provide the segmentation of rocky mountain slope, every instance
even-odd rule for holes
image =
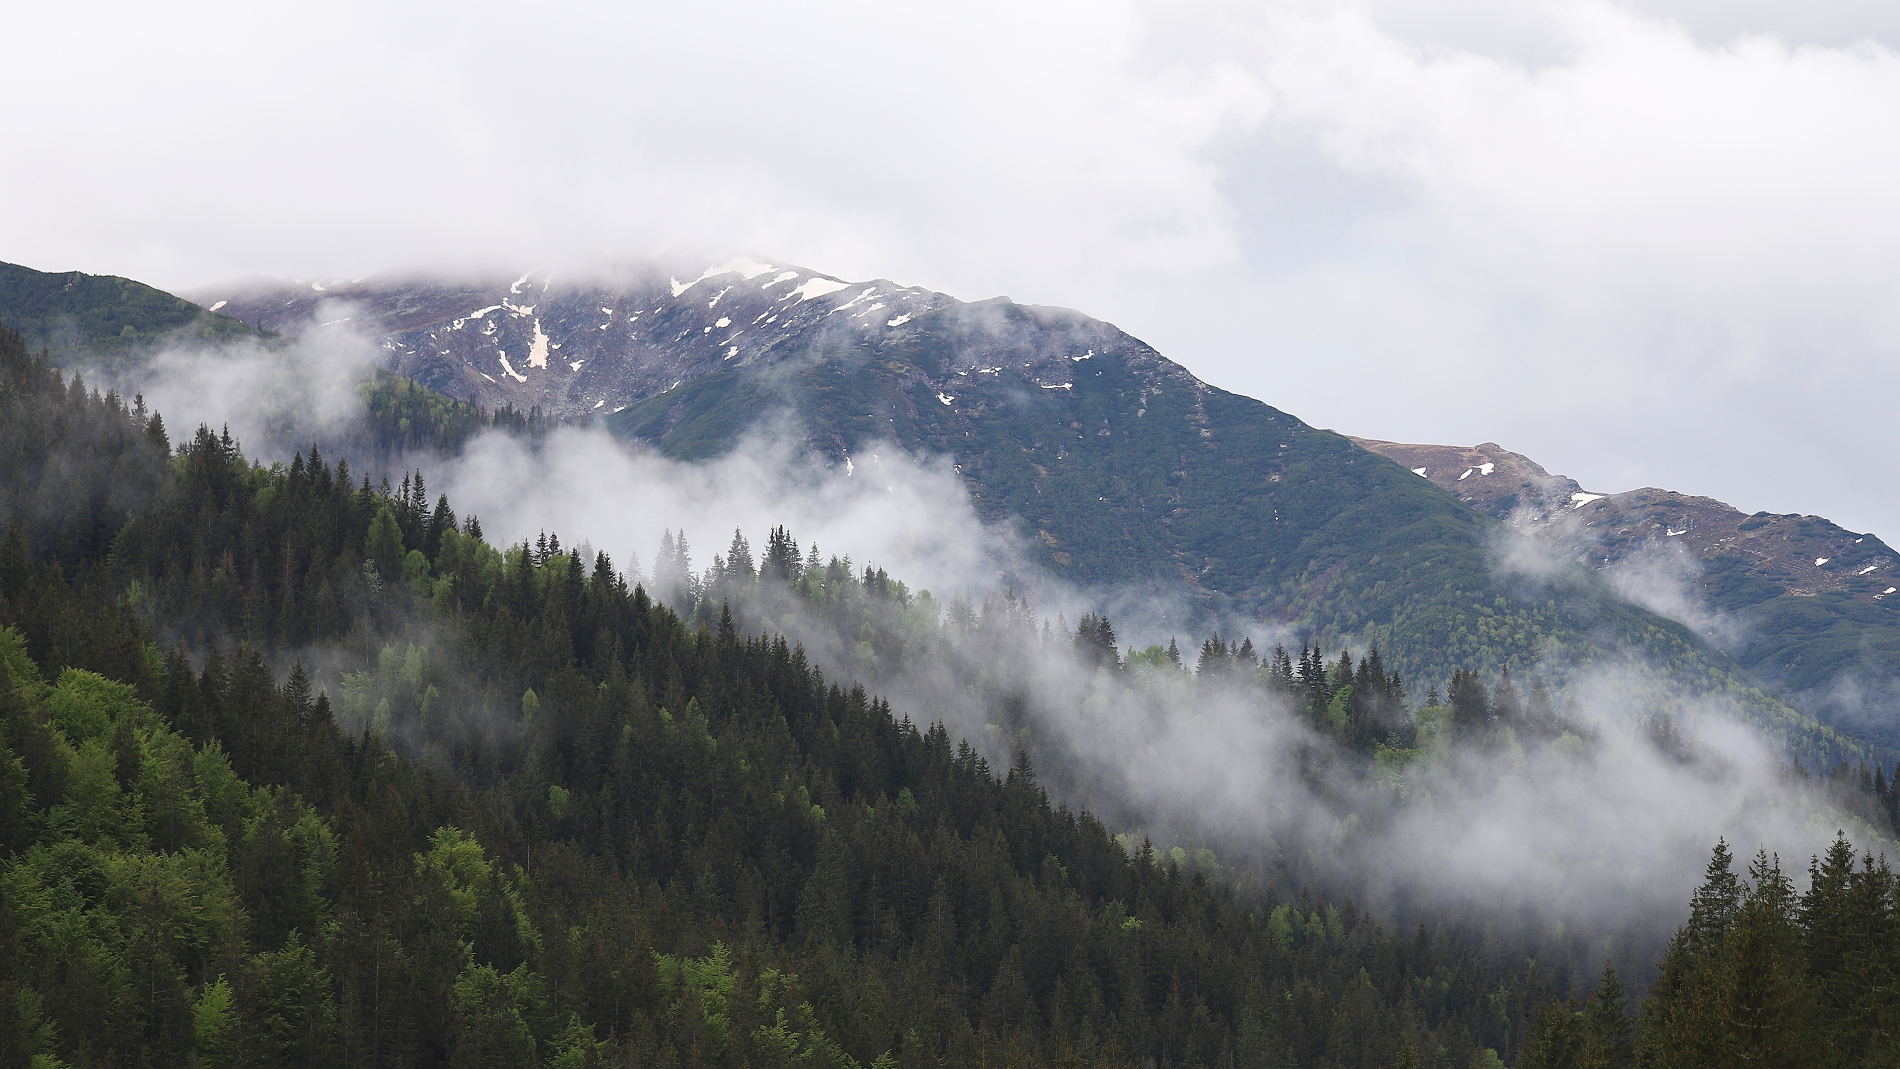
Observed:
[[[270,331],[298,335],[325,328],[353,331],[374,340],[384,354],[386,367],[457,399],[496,408],[506,404],[568,420],[609,412],[722,368],[749,364],[782,349],[809,346],[818,340],[899,329],[916,316],[952,302],[944,295],[883,281],[852,284],[807,269],[740,258],[680,276],[640,268],[569,278],[531,272],[512,278],[465,280],[410,276],[235,283],[193,291],[188,295],[213,310]]]
[[[483,280],[405,277],[235,285],[192,293],[210,309],[268,331],[350,330],[375,340],[388,368],[459,400],[532,409],[569,420],[600,416],[612,433],[684,459],[725,452],[765,418],[796,429],[814,451],[844,466],[883,443],[951,458],[981,512],[1013,529],[1047,572],[1123,605],[1161,605],[1168,628],[1193,637],[1219,619],[1263,638],[1379,646],[1419,689],[1459,668],[1560,674],[1634,652],[1695,694],[1726,693],[1751,716],[1813,757],[1842,752],[1853,745],[1765,692],[1693,631],[1630,602],[1589,569],[1566,565],[1529,582],[1498,565],[1498,525],[1397,464],[1258,401],[1216,389],[1112,325],[1072,311],[1020,305],[1003,298],[973,303],[880,280],[853,283],[790,265],[740,258],[687,272],[631,271],[567,279],[534,273]]]
[[[1397,461],[1480,511],[1546,541],[1580,563],[1602,570],[1643,556],[1685,554],[1711,567],[1709,598],[1718,609],[1756,603],[1766,596],[1806,596],[1839,592],[1861,601],[1878,602],[1900,591],[1900,556],[1873,534],[1850,532],[1822,517],[1760,512],[1747,514],[1715,499],[1649,487],[1618,493],[1590,492],[1571,478],[1552,474],[1530,459],[1489,442],[1473,447],[1405,444],[1352,437],[1354,444]]]
[[[1618,493],[1596,493],[1492,442],[1473,447],[1409,444],[1354,438],[1355,444],[1396,461],[1469,505],[1550,545],[1564,557],[1612,575],[1679,583],[1692,595],[1678,601],[1680,619],[1696,624],[1741,663],[1831,721],[1889,746],[1900,746],[1900,555],[1872,533],[1847,531],[1825,517],[1740,511],[1718,500],[1650,487]]]
[[[918,310],[863,330],[829,318],[807,333],[641,400],[604,419],[611,432],[686,459],[733,449],[759,420],[773,415],[843,466],[886,443],[952,457],[979,509],[995,522],[1013,525],[1048,572],[1114,597],[1185,598],[1197,620],[1180,620],[1184,632],[1219,616],[1280,638],[1379,645],[1413,681],[1441,680],[1455,667],[1563,672],[1633,650],[1701,693],[1732,693],[1762,721],[1810,748],[1832,734],[1760,692],[1721,654],[1685,627],[1633,605],[1587,568],[1560,565],[1530,582],[1499,564],[1496,524],[1403,467],[1265,404],[1212,387],[1118,328],[1075,312],[995,300],[968,304],[934,295]],[[761,287],[762,279],[736,281],[722,301]],[[861,283],[849,297],[874,302],[882,290]]]

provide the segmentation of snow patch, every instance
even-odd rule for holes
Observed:
[[[817,297],[824,296],[846,288],[849,284],[826,278],[814,277],[807,280],[779,300],[786,300],[796,297],[798,303]]]
[[[955,399],[953,396],[942,393],[937,393],[936,396],[939,401],[946,406],[951,406]]]
[[[1869,565],[1855,574],[1860,575],[1865,575],[1873,571],[1877,570],[1878,565]]]
[[[855,466],[848,454],[845,458],[847,465],[847,477],[854,475]]]
[[[1817,557],[1814,562],[1814,566],[1819,567],[1826,564],[1832,558],[1821,557]]]
[[[731,319],[723,317],[715,322],[714,326],[721,328],[724,328],[731,325]]]
[[[1478,474],[1482,477],[1490,475],[1496,467],[1495,463],[1491,462],[1485,462],[1478,467]]]
[[[602,307],[601,310],[604,314],[611,315],[613,314],[612,309],[607,307]]]
[[[510,294],[514,294],[518,295],[521,291],[521,287],[529,280],[529,274],[524,273],[524,275],[517,279],[511,286],[509,290]]]
[[[599,399],[593,407],[597,409],[605,405],[605,399]]]
[[[1457,481],[1462,481],[1469,477],[1477,469],[1467,469],[1459,476]]]
[[[1095,353],[1091,347],[1088,352],[1081,356],[1072,357],[1071,360],[1077,362],[1087,360],[1093,357]]]
[[[709,269],[711,274],[737,273],[744,280],[748,280],[775,269],[775,265],[763,264],[746,257],[737,257],[716,268]]]
[[[529,367],[534,368],[543,368],[547,367],[549,349],[549,339],[542,330],[540,323],[537,318],[533,324],[533,335],[529,360]]]
[[[527,381],[526,376],[519,373],[513,368],[505,352],[500,352],[499,357],[504,373],[513,378],[517,381],[525,383]]]
[[[1042,389],[1054,389],[1071,390],[1073,383],[1064,383],[1062,384],[1042,384]]]
[[[225,300],[219,300],[208,308],[207,310],[211,312],[216,312],[229,302]]]
[[[495,383],[498,381],[491,376],[485,373],[477,372],[480,374],[491,383]]]
[[[892,328],[900,326],[910,321],[914,316],[910,313],[905,313],[887,321],[886,326]]]
[[[870,297],[876,294],[876,286],[868,287],[855,297],[845,303],[834,308],[833,312],[846,310],[856,305]]]
[[[1687,533],[1687,529],[1678,531],[1665,526],[1666,537],[1672,537],[1679,536]]]
[[[572,361],[568,363],[572,372],[579,372],[586,361],[582,360]]]
[[[500,307],[504,308],[517,318],[521,318],[529,316],[533,314],[535,307],[534,305],[514,305],[504,299]]]
[[[726,356],[722,359],[729,360],[734,359],[740,351],[736,345],[728,346]]]
[[[786,271],[779,274],[767,282],[761,285],[761,289],[766,289],[792,279],[799,277],[799,272],[793,271]]]
[[[673,296],[678,297],[693,286],[706,279],[726,274],[739,274],[742,279],[747,280],[774,269],[774,265],[763,264],[746,257],[737,257],[722,264],[709,267],[692,281],[681,283],[677,279],[669,278]]]
[[[1423,477],[1428,477],[1428,469],[1424,467],[1410,469],[1414,474]]]
[[[1579,508],[1592,501],[1602,499],[1609,495],[1593,494],[1579,492],[1571,494],[1572,509]]]

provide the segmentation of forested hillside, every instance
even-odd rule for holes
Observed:
[[[1296,709],[1321,746],[1300,759],[1314,776],[1343,754],[1402,796],[1408,768],[1454,746],[1589,755],[1594,738],[1534,681],[1519,686],[1463,671],[1421,701],[1378,654],[1266,651],[1212,637],[1189,649],[1121,650],[1105,617],[1053,629],[1014,597],[939,605],[879,570],[820,555],[776,529],[755,562],[742,536],[701,576],[676,541],[657,578],[684,618],[598,555],[589,562],[554,538],[498,550],[416,474],[378,487],[315,451],[271,468],[248,462],[228,435],[201,428],[174,451],[160,417],[68,379],[0,332],[0,479],[10,489],[0,570],[0,1065],[872,1065],[1443,1066],[1629,1064],[1604,1005],[1618,1006],[1612,983],[1589,1011],[1558,1004],[1602,955],[1585,940],[1528,936],[1520,918],[1421,912],[1399,928],[1331,880],[1304,884],[1301,868],[1134,840],[1087,809],[1050,800],[1088,795],[1087,769],[1055,759],[1039,774],[1026,740],[1005,768],[947,729],[930,707],[897,708],[856,682],[956,670],[1005,740],[1036,736],[1020,675],[1040,656],[1080,667],[1103,695],[1249,694]],[[1818,787],[1843,811],[1892,827],[1896,791],[1882,769],[1842,768]],[[1672,948],[1634,1052],[1676,1027],[1683,953]],[[1843,1012],[1825,1019],[1871,1060],[1881,1053],[1878,1017]],[[1609,1059],[1566,1063],[1566,1051],[1605,1037]],[[822,640],[823,667],[787,631]],[[1870,875],[1856,894],[1893,895]],[[1658,721],[1657,747],[1683,745]]]
[[[683,622],[599,560],[523,546],[501,553],[416,484],[394,492],[353,483],[346,464],[308,456],[284,470],[249,465],[228,438],[201,429],[171,457],[158,419],[65,380],[7,333],[0,347],[9,482],[62,483],[88,509],[58,514],[19,505],[0,559],[6,748],[0,768],[6,894],[0,914],[0,1064],[72,1064],[868,1065],[1103,1064],[1468,1065],[1475,1050],[1511,1051],[1544,982],[1518,957],[1480,952],[1475,932],[1387,929],[1349,902],[1247,895],[1143,850],[1126,851],[1093,816],[1050,805],[1028,764],[1000,773],[937,726],[900,717],[860,689],[835,682],[786,643]],[[341,695],[314,692],[302,665],[274,673],[269,662],[320,647],[345,670]],[[361,730],[344,731],[340,705],[367,711]]]
[[[1216,619],[1242,619],[1334,646],[1379,646],[1402,673],[1439,679],[1470,665],[1575,674],[1632,656],[1646,661],[1681,693],[1719,693],[1815,764],[1871,758],[1864,746],[1788,704],[1689,628],[1635,606],[1586,570],[1561,562],[1515,562],[1506,531],[1400,467],[1270,406],[1214,388],[1111,324],[1069,311],[996,300],[972,303],[879,280],[861,285],[742,258],[671,278],[653,268],[593,278],[526,274],[475,282],[423,277],[263,285],[200,298],[276,329],[301,330],[338,322],[374,336],[372,345],[332,352],[319,340],[269,342],[272,355],[174,353],[199,395],[256,390],[251,448],[280,459],[311,442],[378,474],[453,452],[489,425],[537,433],[554,422],[600,416],[613,434],[647,441],[669,456],[698,459],[730,450],[765,417],[788,416],[794,437],[834,463],[889,441],[919,456],[948,456],[982,518],[1012,530],[1031,558],[1033,576],[1170,605],[1173,630],[1208,631]],[[175,320],[196,307],[127,280],[5,269],[18,312],[34,319],[75,307],[102,323],[164,305]],[[362,400],[361,419],[324,421],[308,403],[313,377]],[[107,335],[93,330],[82,337],[125,394],[139,389]],[[362,366],[363,385],[338,385],[338,367],[360,358],[415,377]],[[1841,623],[1833,646],[1844,649],[1857,631]],[[157,338],[148,324],[127,337]]]
[[[1827,725],[1892,752],[1900,746],[1900,645],[1900,557],[1876,533],[1847,531],[1824,517],[1741,511],[1720,501],[1652,487],[1620,493],[1588,493],[1576,480],[1550,473],[1530,458],[1488,442],[1471,448],[1353,439],[1356,444],[1394,460],[1451,493],[1475,511],[1490,515],[1547,544],[1559,556],[1657,592],[1682,591],[1672,610],[1678,619],[1702,628],[1737,664]]]
[[[1597,576],[1572,563],[1537,559],[1511,567],[1518,536],[1393,462],[1268,405],[1208,386],[1126,333],[1073,312],[994,303],[921,312],[895,332],[828,338],[699,377],[606,418],[610,431],[682,458],[715,456],[736,447],[764,413],[784,412],[820,453],[840,457],[892,442],[923,454],[949,454],[982,517],[1015,530],[1047,573],[1084,586],[1149,592],[1186,591],[1201,606],[1338,645],[1379,646],[1394,667],[1415,678],[1443,678],[1473,665],[1576,670],[1628,656],[1645,659],[1685,691],[1725,693],[1759,724],[1817,761],[1863,756],[1858,745],[1772,696],[1691,630],[1624,600]]]

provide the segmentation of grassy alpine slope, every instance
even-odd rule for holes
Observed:
[[[170,341],[216,341],[267,336],[265,332],[134,280],[115,276],[90,275],[77,271],[54,273],[42,272],[17,265],[0,263],[0,321],[22,334],[30,348],[44,347],[65,356],[83,349],[107,357],[143,350]]]
[[[698,378],[607,418],[609,430],[685,460],[713,456],[735,447],[763,413],[788,413],[819,452],[840,457],[890,440],[912,451],[952,455],[978,509],[989,521],[1011,524],[1050,573],[1083,586],[1190,592],[1203,608],[1249,617],[1326,645],[1379,646],[1409,680],[1443,679],[1462,666],[1572,672],[1637,657],[1681,692],[1722,696],[1811,758],[1830,762],[1858,746],[1774,697],[1690,630],[1620,599],[1593,572],[1549,561],[1533,576],[1502,571],[1493,548],[1514,535],[1398,465],[1265,404],[1209,387],[1126,334],[1074,313],[991,303],[927,313],[901,334],[809,348]]]

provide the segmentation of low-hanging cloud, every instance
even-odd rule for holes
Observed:
[[[458,510],[479,517],[486,537],[497,543],[532,541],[546,532],[605,551],[624,569],[630,561],[652,563],[667,532],[686,535],[696,573],[727,551],[735,530],[744,531],[760,552],[768,528],[785,524],[806,544],[851,559],[858,568],[879,565],[915,588],[988,592],[1009,576],[1028,571],[1019,546],[1005,528],[984,524],[975,514],[948,458],[916,459],[894,446],[867,448],[835,466],[820,463],[804,451],[797,436],[769,423],[720,460],[687,464],[615,441],[598,429],[561,428],[537,443],[498,432],[483,435],[428,476],[431,488],[446,491]]]
[[[1718,698],[1689,694],[1634,657],[1550,669],[1574,732],[1566,739],[1502,736],[1489,744],[1426,742],[1429,756],[1401,769],[1341,748],[1286,700],[1155,664],[1109,674],[1076,655],[1068,630],[1042,626],[1108,607],[1126,648],[1178,635],[1190,669],[1204,633],[1168,630],[1189,615],[1182,604],[1127,588],[1077,589],[1041,571],[1011,525],[983,521],[949,458],[915,457],[894,446],[867,446],[839,463],[810,454],[789,419],[767,420],[732,452],[715,460],[683,463],[613,439],[597,428],[558,428],[540,439],[486,431],[454,456],[408,458],[463,516],[478,515],[491,542],[512,544],[550,534],[608,552],[620,567],[647,579],[664,534],[685,532],[700,571],[742,530],[757,558],[771,526],[786,525],[800,543],[935,593],[931,638],[899,672],[866,657],[859,628],[791,603],[767,619],[739,604],[740,624],[786,633],[835,681],[858,677],[916,723],[943,722],[1002,769],[1021,747],[1032,753],[1058,800],[1097,811],[1116,831],[1187,849],[1207,848],[1228,873],[1277,872],[1347,893],[1387,915],[1508,910],[1539,931],[1563,923],[1597,941],[1613,935],[1651,947],[1673,927],[1713,839],[1725,835],[1745,853],[1760,843],[1797,863],[1844,826],[1860,845],[1880,851],[1892,845],[1783,779],[1781,751]],[[314,436],[356,437],[361,410],[356,389],[369,352],[361,341],[340,335],[279,350],[245,345],[159,354],[138,383],[173,424],[234,419],[233,433],[288,450]],[[1550,584],[1566,567],[1519,533],[1503,530],[1524,581]],[[302,407],[297,438],[255,416],[305,387],[328,392]],[[1234,619],[1203,622],[1264,652],[1299,637]],[[426,626],[390,647],[398,660],[452,647],[453,637]],[[389,725],[394,737],[426,757],[437,741],[422,723]],[[1688,741],[1677,749],[1658,745],[1645,718],[1666,711]],[[305,650],[302,657],[330,680],[351,667],[337,650]],[[959,599],[981,607],[981,635],[946,623]]]
[[[917,724],[941,721],[1003,769],[1025,747],[1060,800],[1097,811],[1118,831],[1153,836],[1158,846],[1210,847],[1227,871],[1278,871],[1346,891],[1382,912],[1507,910],[1538,930],[1568,924],[1585,940],[1632,939],[1648,954],[1672,928],[1717,836],[1750,853],[1759,845],[1797,862],[1823,849],[1838,827],[1866,849],[1892,848],[1878,833],[1785,779],[1784,753],[1721,697],[1693,694],[1633,654],[1617,650],[1591,667],[1553,666],[1570,732],[1560,737],[1502,734],[1490,742],[1424,743],[1430,755],[1401,770],[1341,749],[1281,698],[1155,665],[1106,674],[1074,653],[1069,635],[1041,629],[1062,607],[1069,619],[1111,600],[1149,620],[1162,614],[1130,591],[1078,591],[1037,572],[1007,528],[982,523],[950,466],[884,447],[831,466],[784,444],[789,436],[759,436],[720,460],[685,464],[633,449],[591,431],[565,430],[538,444],[494,434],[430,476],[499,540],[533,539],[544,530],[609,551],[620,561],[650,561],[664,531],[688,530],[699,569],[741,528],[757,553],[770,526],[784,523],[799,540],[935,592],[945,628],[895,670],[863,651],[859,626],[781,599],[764,625],[801,643],[831,678],[859,677]],[[978,632],[947,622],[949,602],[959,594],[983,604]],[[1001,600],[1006,583],[1037,592],[1033,607]],[[736,606],[742,628],[762,620],[743,600]],[[1680,733],[1680,744],[1659,742],[1656,724]],[[1287,637],[1254,628],[1262,647]],[[1190,670],[1201,635],[1183,642]]]

